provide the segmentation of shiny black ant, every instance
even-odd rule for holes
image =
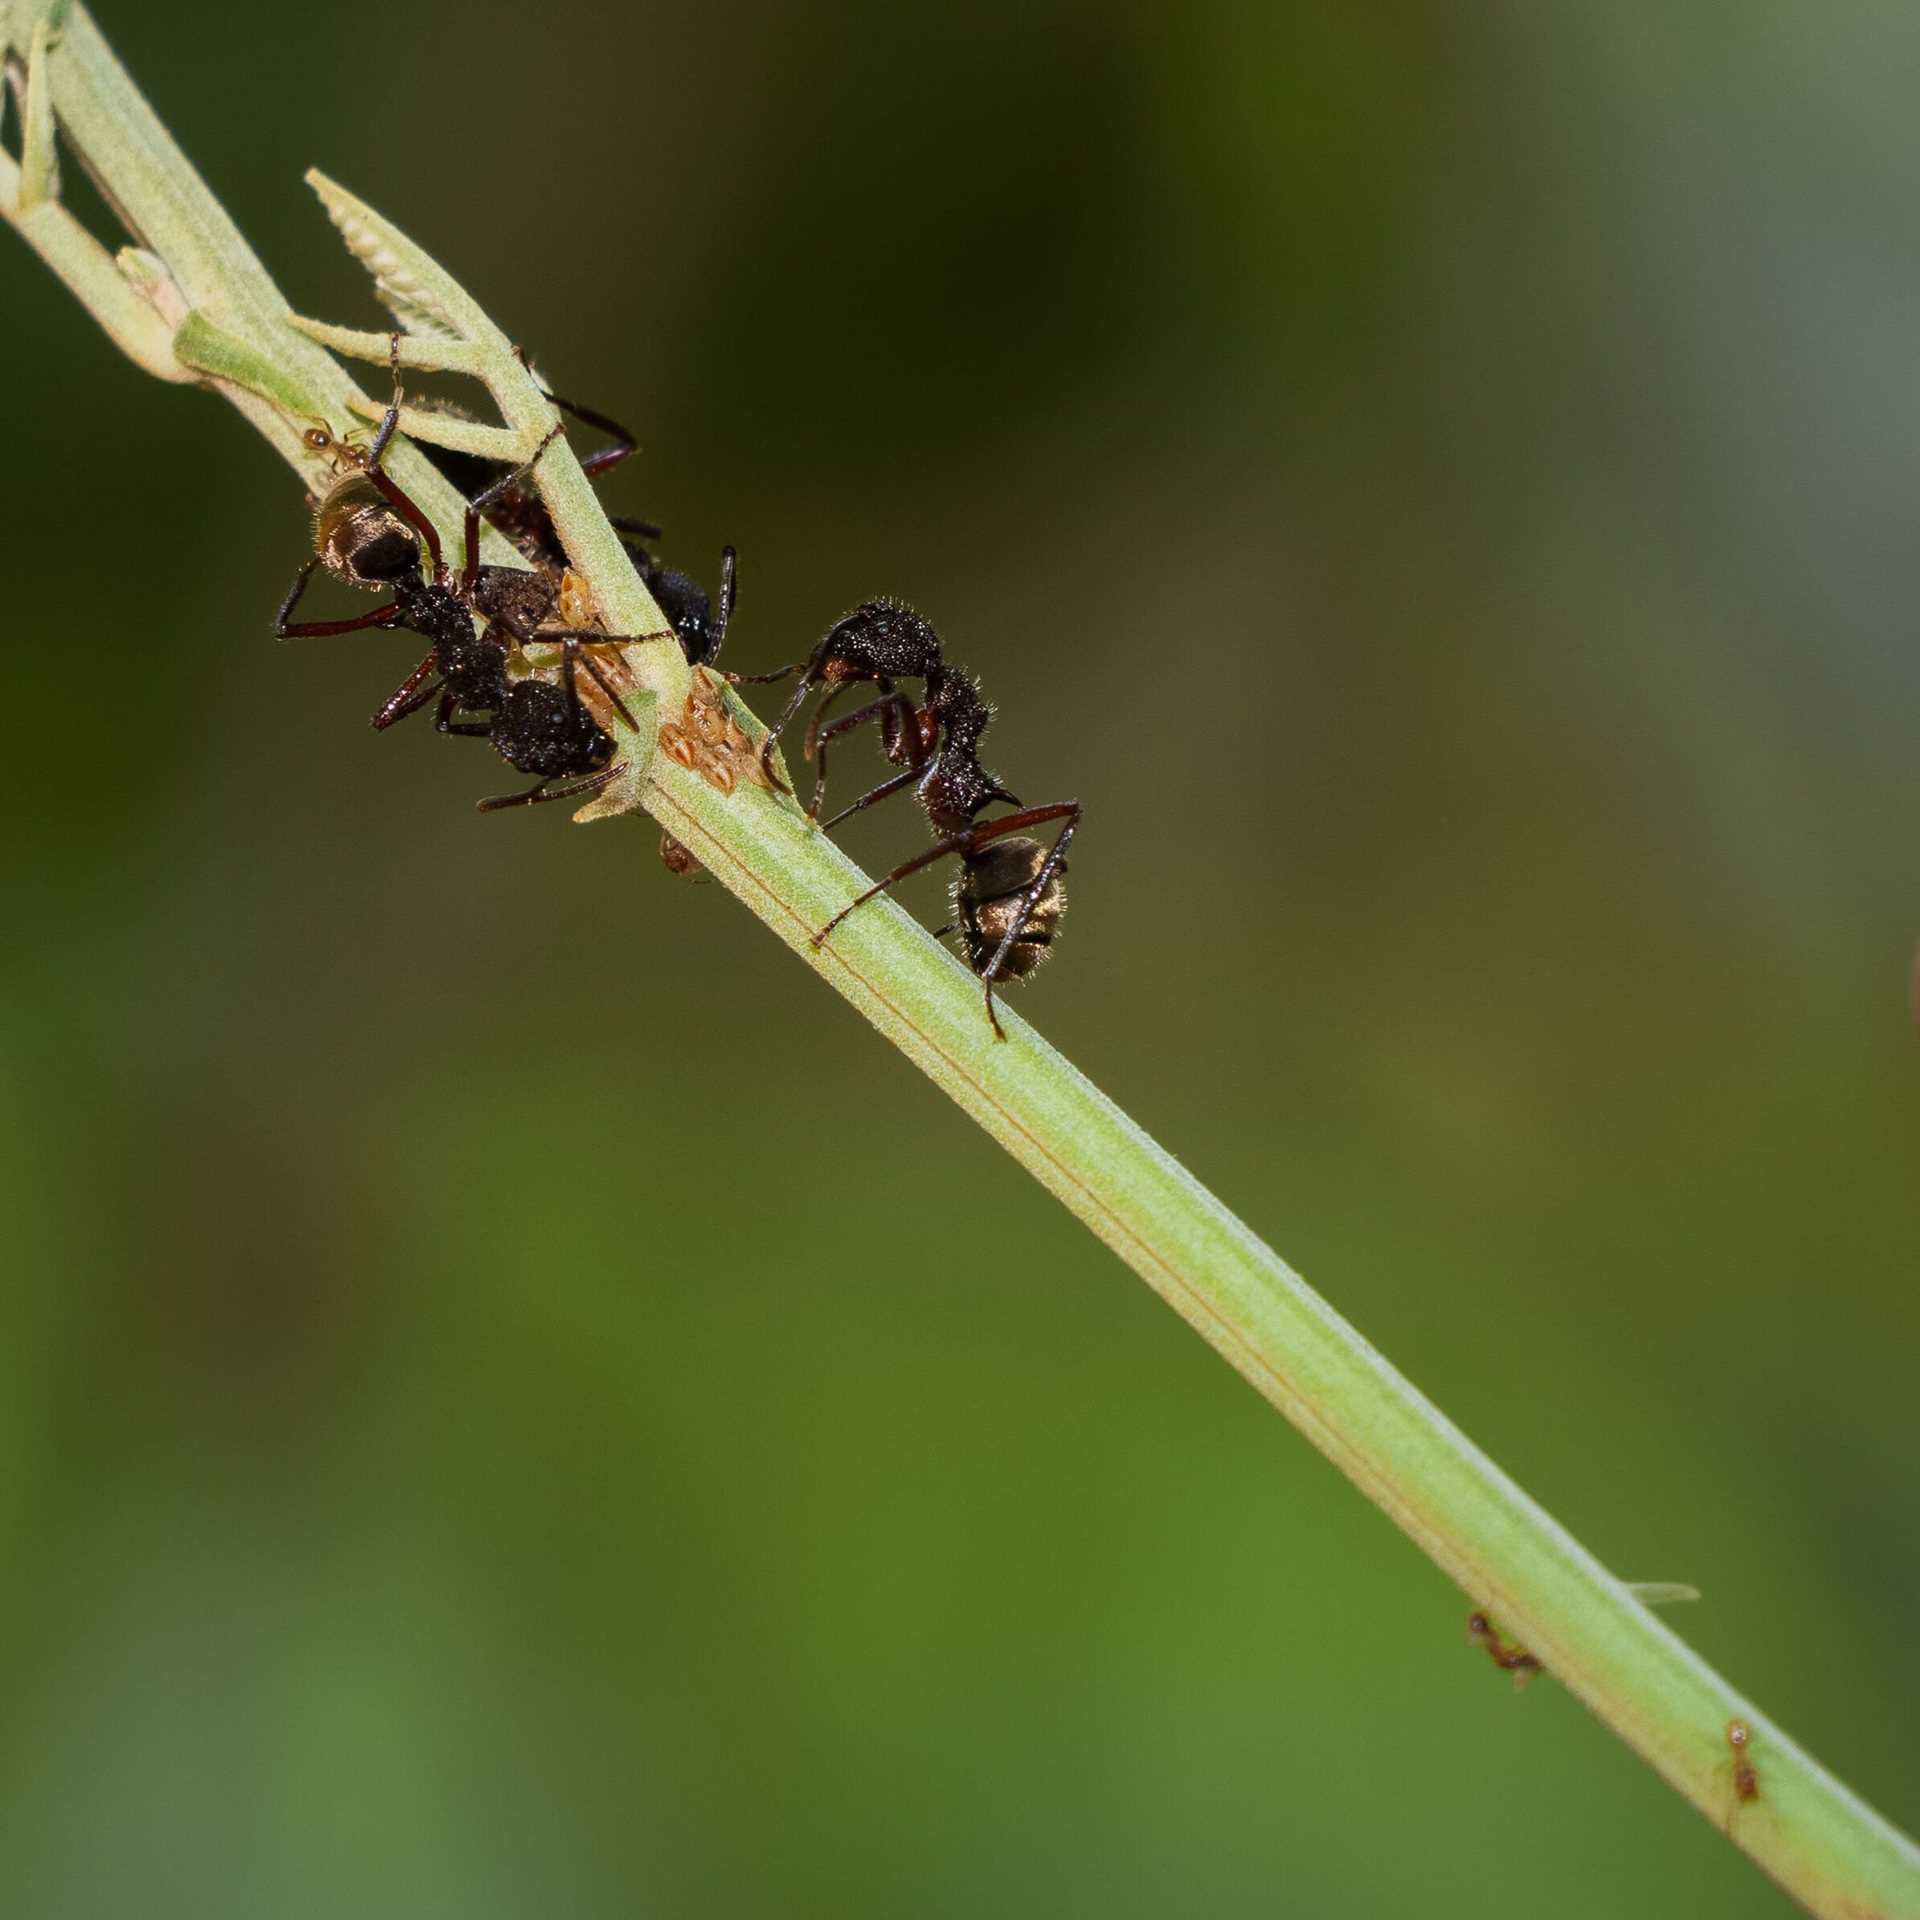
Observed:
[[[950,889],[956,919],[937,934],[960,933],[968,965],[984,982],[987,1014],[996,1038],[1006,1038],[994,1008],[994,983],[1025,978],[1048,956],[1067,905],[1062,876],[1083,809],[1077,799],[1027,808],[979,763],[978,748],[992,712],[972,678],[945,662],[936,630],[913,609],[888,599],[865,602],[833,625],[806,661],[771,673],[734,678],[763,684],[800,674],[786,707],[761,744],[761,768],[773,779],[771,756],[778,738],[817,685],[829,688],[809,723],[804,752],[817,766],[810,815],[817,820],[823,809],[828,742],[869,722],[878,724],[883,755],[902,770],[822,823],[826,832],[867,807],[911,786],[937,838],[933,847],[899,865],[847,906],[813,937],[819,947],[848,915],[901,880],[946,857],[958,856],[962,865]],[[849,686],[873,684],[880,696],[866,706],[823,726],[828,710]],[[1057,820],[1065,823],[1050,849],[1025,831]],[[1015,813],[985,822],[976,816],[995,802],[1013,806]],[[918,707],[899,687],[902,680],[921,681],[925,698]]]
[[[565,580],[549,573],[479,564],[479,526],[489,506],[525,483],[557,427],[526,466],[511,471],[468,502],[464,523],[465,565],[457,574],[446,566],[436,527],[380,464],[397,425],[401,399],[396,335],[394,395],[370,449],[364,451],[332,440],[322,427],[304,436],[315,451],[331,451],[344,466],[315,509],[315,551],[278,609],[279,637],[323,637],[369,628],[405,628],[430,639],[429,652],[373,716],[372,725],[381,731],[438,697],[437,729],[443,733],[487,737],[510,766],[539,777],[533,790],[481,801],[482,812],[595,792],[613,777],[614,741],[580,703],[575,672],[582,665],[629,725],[633,717],[582,646],[616,645],[674,635],[613,636],[582,626],[547,623]],[[290,618],[315,569],[322,565],[354,585],[391,592],[387,603],[360,617],[297,623]],[[508,677],[510,648],[503,632],[517,644],[537,638],[563,648],[561,683]],[[561,788],[551,782],[574,775],[588,776]],[[475,625],[476,612],[489,622],[484,632]]]
[[[543,500],[517,473],[502,473],[501,462],[424,441],[418,444],[432,464],[468,501],[485,500],[484,517],[538,568],[563,572],[568,560]],[[694,576],[667,565],[643,543],[663,537],[663,528],[648,520],[611,514],[608,518],[639,577],[675,631],[689,665],[711,664],[725,638],[726,619]],[[543,389],[549,404],[608,437],[609,444],[580,459],[583,473],[595,480],[637,452],[638,442],[629,430],[607,415]],[[723,557],[723,571],[734,566],[730,548]],[[722,602],[728,600],[729,580],[722,580]],[[464,418],[457,408],[443,410]]]

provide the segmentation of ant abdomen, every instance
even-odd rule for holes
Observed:
[[[542,778],[599,771],[613,759],[615,741],[591,719],[579,701],[560,685],[533,677],[515,683],[508,691],[497,713],[490,738],[503,759],[519,771]]]
[[[725,629],[715,622],[708,592],[695,578],[680,569],[655,565],[652,571],[641,568],[644,584],[679,639],[688,665],[704,665],[716,656]]]
[[[375,588],[390,586],[415,574],[420,566],[419,539],[410,524],[395,510],[365,471],[348,471],[331,486],[316,508],[314,531],[316,552],[330,572],[354,585]]]
[[[1018,931],[1000,963],[999,978],[1016,980],[1032,972],[1049,954],[1067,905],[1061,862],[1022,917],[1023,903],[1047,862],[1050,850],[1038,839],[1009,835],[966,856],[952,883],[951,896],[969,967],[983,977],[1011,928]]]

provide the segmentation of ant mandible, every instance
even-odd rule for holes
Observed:
[[[967,963],[984,983],[986,1012],[996,1039],[1006,1038],[994,1007],[995,982],[1024,979],[1051,951],[1067,902],[1061,875],[1083,810],[1077,799],[1027,808],[980,764],[978,748],[992,712],[973,679],[946,663],[935,628],[909,606],[884,598],[863,603],[833,625],[806,661],[767,674],[731,677],[761,684],[800,674],[785,709],[763,739],[760,763],[770,779],[776,741],[817,685],[829,688],[809,724],[804,753],[817,764],[810,814],[817,821],[823,807],[828,741],[868,723],[878,723],[883,755],[902,769],[823,823],[824,832],[893,793],[911,787],[937,837],[934,846],[899,865],[834,916],[812,939],[817,948],[856,909],[914,873],[951,855],[962,862],[950,891],[956,919],[936,934],[961,933]],[[880,698],[824,726],[825,715],[848,686],[875,684]],[[1065,822],[1050,849],[1026,831],[1054,821]],[[926,697],[917,707],[896,683],[920,679]],[[977,816],[995,802],[1013,806],[1016,812],[988,822]]]
[[[465,565],[457,575],[447,567],[435,526],[380,464],[399,420],[398,334],[393,336],[394,396],[369,450],[351,448],[316,427],[303,436],[314,451],[331,451],[344,466],[315,509],[315,551],[278,609],[279,637],[321,637],[370,628],[409,629],[430,639],[429,652],[371,719],[381,731],[438,696],[437,731],[488,738],[508,764],[539,777],[534,789],[479,802],[482,812],[596,792],[613,777],[614,741],[581,705],[575,671],[581,664],[630,726],[633,718],[583,647],[668,639],[675,635],[615,636],[580,626],[545,624],[564,583],[551,574],[479,564],[479,526],[490,505],[524,483],[560,428],[556,426],[525,466],[511,471],[468,501],[464,521]],[[353,585],[390,591],[392,599],[368,614],[340,620],[296,622],[290,618],[316,567],[322,565]],[[508,677],[509,646],[496,629],[511,635],[515,644],[536,638],[562,647],[562,683]],[[557,789],[551,782],[572,775],[591,776]],[[474,624],[476,612],[489,622],[484,633]]]

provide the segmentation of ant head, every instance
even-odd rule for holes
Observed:
[[[413,529],[360,470],[352,471],[335,482],[315,511],[315,548],[328,570],[352,584],[372,588],[389,587],[419,576],[421,569],[420,545]]]
[[[865,602],[835,623],[817,649],[818,677],[831,685],[843,679],[928,679],[929,691],[940,670],[940,641],[933,627],[908,605],[888,598]]]

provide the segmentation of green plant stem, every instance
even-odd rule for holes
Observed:
[[[860,911],[821,949],[810,938],[867,880],[789,801],[745,786],[724,796],[652,750],[652,710],[622,743],[626,774],[579,817],[654,815],[773,931],[1128,1263],[1512,1636],[1791,1893],[1820,1915],[1920,1917],[1920,1853],[1718,1676],[1433,1407],[1240,1221],[1010,1010],[1005,1043],[992,1040],[975,978],[888,899]],[[0,209],[139,364],[168,379],[199,379],[228,395],[282,454],[312,477],[296,416],[377,412],[292,317],[244,241],[167,136],[79,7],[1,11],[17,98],[32,97],[21,162],[0,166]],[[408,364],[457,367],[485,378],[503,412],[505,445],[531,449],[554,417],[500,332],[428,257],[341,188],[315,177],[326,206],[407,327]],[[615,633],[657,635],[662,624],[571,455],[557,442],[536,475],[569,551]],[[48,103],[139,243],[115,262],[59,207]],[[664,713],[685,696],[686,668],[674,645],[628,648],[632,670]],[[396,442],[394,472],[451,536],[460,505],[416,451]],[[1748,1722],[1760,1797],[1738,1800],[1725,1727],[1734,1716]],[[308,325],[344,350],[379,357],[387,337]]]

